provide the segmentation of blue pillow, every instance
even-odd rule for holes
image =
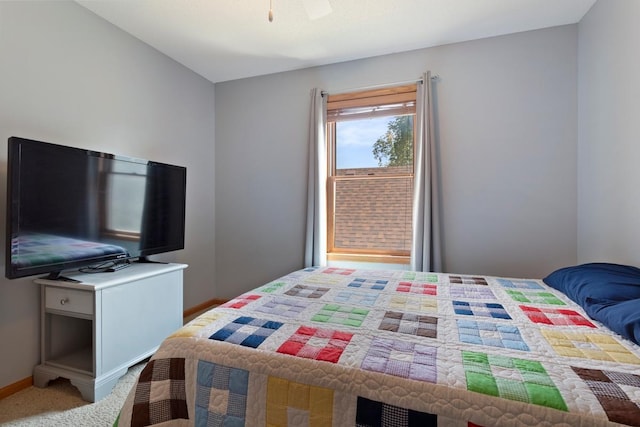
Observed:
[[[632,266],[606,263],[591,263],[559,269],[543,279],[546,284],[562,292],[585,309],[590,305],[598,303],[604,304],[608,303],[640,299],[640,269]]]
[[[640,269],[630,266],[606,263],[591,263],[559,269],[543,279],[546,284],[562,292],[581,306],[590,317],[599,321],[613,331],[640,345]]]
[[[615,332],[640,345],[640,299],[636,299],[627,301],[590,305],[587,314],[594,319],[599,321]]]

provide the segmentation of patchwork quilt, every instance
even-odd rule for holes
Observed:
[[[240,296],[198,317],[166,339],[141,373],[115,425],[218,426],[567,426],[640,426],[640,348],[591,319],[565,295],[536,280],[398,271],[311,268],[297,271]]]

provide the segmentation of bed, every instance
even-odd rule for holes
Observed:
[[[216,426],[518,426],[640,426],[640,332],[628,318],[640,310],[640,269],[627,277],[624,270],[600,277],[591,270],[612,268],[604,263],[560,269],[543,280],[400,271],[309,268],[291,273],[244,294],[196,318],[166,339],[145,367],[127,399],[115,425]],[[607,311],[631,313],[618,333],[587,313],[594,304]],[[598,295],[590,300],[585,289],[591,286]],[[620,292],[620,275],[627,278]]]

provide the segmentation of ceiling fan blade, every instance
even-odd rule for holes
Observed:
[[[302,2],[309,18],[309,19],[313,20],[321,18],[331,13],[332,9],[329,0],[302,0]]]

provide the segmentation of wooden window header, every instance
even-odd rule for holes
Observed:
[[[376,89],[343,94],[328,95],[327,102],[327,121],[331,122],[347,120],[355,120],[380,116],[391,116],[411,114],[415,114],[416,96],[417,84],[411,84],[396,87]]]

